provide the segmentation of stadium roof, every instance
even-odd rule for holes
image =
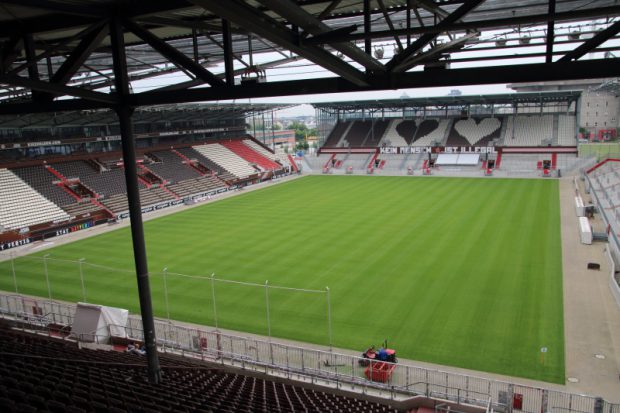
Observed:
[[[247,104],[229,103],[207,104],[201,104],[161,105],[137,108],[133,115],[133,123],[146,123],[164,121],[176,121],[180,122],[201,120],[208,122],[213,120],[230,119],[238,117],[244,117],[282,109],[292,106],[287,104]],[[71,111],[60,113],[37,113],[18,115],[0,115],[0,129],[10,129],[14,128],[25,129],[35,128],[36,129],[75,126],[83,127],[114,124],[118,121],[115,113],[108,109],[98,109],[100,110]]]
[[[618,41],[620,7],[615,0],[449,0],[163,0],[135,1],[107,0],[7,0],[0,4],[0,98],[6,102],[0,106],[1,113],[72,110],[115,106],[121,99],[115,88],[114,60],[123,62],[130,88],[124,101],[132,106],[199,101],[351,91],[608,77],[620,73],[620,60],[613,55],[620,47]]]
[[[353,111],[363,109],[400,109],[430,107],[465,107],[471,105],[483,105],[504,104],[539,103],[568,102],[577,100],[582,93],[578,91],[564,91],[559,92],[520,93],[487,95],[428,97],[418,98],[408,98],[377,100],[349,101],[343,102],[326,102],[314,103],[313,106],[317,109],[332,111],[340,110],[349,111]]]

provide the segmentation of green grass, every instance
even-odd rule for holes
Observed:
[[[144,223],[155,312],[165,317],[161,270],[205,276],[215,273],[218,278],[301,288],[331,290],[334,346],[360,350],[387,338],[400,357],[559,383],[564,382],[564,358],[561,249],[558,186],[555,180],[422,178],[398,177],[334,177],[312,176],[248,193]],[[326,295],[272,289],[269,293],[272,335],[320,344],[327,344]],[[217,309],[219,326],[266,335],[265,288],[216,283]],[[131,271],[133,263],[129,228],[125,228],[35,254],[50,253],[54,259],[85,259],[92,263]],[[197,323],[214,325],[209,280],[168,276],[171,318]],[[131,272],[110,271],[86,265],[84,269],[89,301],[138,310],[136,281]],[[66,300],[81,300],[77,265],[52,260],[48,261],[53,297]],[[16,261],[20,292],[46,296],[42,261],[27,257]],[[10,291],[13,287],[9,264],[0,262],[0,288]],[[542,366],[540,347],[549,348]]]
[[[599,161],[608,158],[616,158],[620,157],[620,142],[610,142],[608,143],[585,143],[579,144],[578,151],[579,149],[579,157],[596,156],[598,162]]]

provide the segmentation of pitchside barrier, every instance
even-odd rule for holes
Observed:
[[[506,412],[520,411],[526,413],[556,412],[561,413],[620,413],[620,405],[610,403],[599,398],[466,375],[402,364],[386,364],[393,368],[391,376],[369,378],[367,371],[373,367],[367,360],[355,356],[279,343],[273,341],[227,334],[213,329],[209,330],[181,325],[170,321],[156,320],[155,324],[158,349],[162,351],[238,367],[320,384],[334,385],[340,388],[368,392],[385,397],[401,399],[418,395],[478,406]],[[76,305],[29,298],[18,295],[0,294],[0,317],[13,319],[25,329],[34,329],[67,339],[81,339],[59,333],[58,322],[62,321],[71,326]],[[140,316],[131,315],[124,329],[127,339],[143,340]],[[94,332],[87,334],[92,342],[92,337],[107,336],[108,332]]]

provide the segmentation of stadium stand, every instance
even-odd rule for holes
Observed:
[[[501,119],[497,118],[484,118],[480,119],[472,118],[458,120],[454,123],[445,146],[486,146],[491,140],[499,138],[502,125]]]
[[[94,169],[91,165],[84,161],[80,160],[78,161],[72,161],[68,162],[56,163],[51,164],[52,167],[63,175],[66,179],[76,178],[80,178],[97,174],[99,171]]]
[[[452,122],[452,119],[443,119],[439,120],[431,119],[425,119],[418,126],[417,132],[412,146],[429,146],[433,144],[433,142],[443,142],[447,131]]]
[[[397,124],[396,129],[397,134],[401,137],[406,141],[407,145],[411,145],[415,137],[418,126],[415,120],[403,120]]]
[[[223,141],[219,143],[236,154],[239,157],[256,166],[265,171],[282,169],[282,166],[269,158],[257,152],[239,140],[233,140],[229,141]]]
[[[160,187],[152,187],[154,188],[140,190],[140,200],[142,206],[147,206],[174,199],[176,198],[169,192]],[[111,211],[115,213],[123,212],[128,210],[128,202],[126,193],[112,195],[108,198],[102,200],[102,204]]]
[[[565,115],[559,115],[558,128],[558,145],[563,146],[574,146],[577,144],[576,139],[575,127],[576,123],[575,116]]]
[[[276,153],[272,152],[261,145],[250,139],[244,139],[242,142],[256,152],[260,153],[263,156],[273,161],[285,166],[292,166],[287,154],[283,153]]]
[[[169,151],[160,151],[152,153],[157,157],[160,162],[148,164],[148,168],[162,178],[172,183],[175,183],[190,179],[194,179],[201,176],[199,172],[190,166],[183,163],[180,157]]]
[[[372,127],[369,132],[367,137],[363,143],[363,147],[377,147],[385,134],[390,122],[389,120],[376,120],[372,123]]]
[[[77,216],[92,213],[97,211],[101,209],[98,205],[94,204],[89,200],[85,200],[69,205],[61,207],[70,215],[73,216]]]
[[[324,147],[336,147],[341,146],[340,144],[343,138],[348,132],[353,122],[349,121],[342,122],[338,122],[333,128],[325,142]]]
[[[59,178],[48,172],[44,166],[30,166],[32,167],[27,167],[12,169],[12,172],[45,197],[57,205],[67,205],[75,203],[75,198],[68,194],[64,190],[53,184],[54,181],[59,181]]]
[[[390,121],[388,120],[357,120],[352,122],[339,146],[352,147],[374,147],[378,146],[389,125]]]
[[[180,197],[184,197],[221,188],[227,186],[222,181],[215,176],[207,175],[205,176],[183,181],[169,185],[168,188]]]
[[[6,413],[43,411],[76,413],[83,412],[187,412],[234,412],[241,411],[264,412],[319,411],[344,412],[398,412],[389,405],[329,392],[315,386],[302,386],[262,375],[222,368],[172,355],[160,354],[163,376],[162,384],[150,384],[144,381],[146,367],[145,357],[130,353],[100,350],[78,349],[74,344],[3,328],[0,337],[0,409]]]
[[[0,225],[6,229],[18,229],[44,223],[58,221],[67,220],[70,218],[68,214],[52,202],[36,191],[8,169],[0,169],[0,216]]]
[[[106,171],[90,175],[80,176],[80,181],[97,193],[105,197],[110,197],[112,196],[126,193],[126,186],[124,173],[122,168],[117,168]],[[139,181],[139,186],[144,187],[144,185]]]
[[[344,138],[345,144],[344,146],[351,147],[361,147],[370,132],[372,125],[372,121],[353,121],[351,126],[346,134]]]
[[[391,120],[387,128],[380,145],[400,147],[408,146],[408,142],[399,134],[397,129],[401,123],[406,121],[396,119],[395,120]]]
[[[235,175],[234,175],[205,156],[192,147],[182,148],[176,149],[180,154],[190,160],[199,162],[202,165],[207,169],[217,174],[218,177],[224,181],[231,181],[236,179]]]
[[[505,136],[503,142],[504,146],[539,146],[543,144],[543,140],[553,138],[553,115],[536,115],[534,116],[509,116],[507,119],[507,126]]]
[[[193,148],[209,160],[239,179],[243,179],[256,174],[258,172],[256,169],[249,165],[247,161],[241,158],[225,147],[217,143],[209,144],[194,146]]]

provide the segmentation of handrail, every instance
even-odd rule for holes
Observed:
[[[375,381],[364,376],[366,367],[359,364],[361,357],[276,342],[224,333],[220,331],[174,324],[167,321],[156,321],[155,328],[159,337],[157,344],[159,351],[169,352],[200,360],[209,360],[213,363],[226,364],[289,377],[293,375],[313,382],[326,380],[339,387],[344,383],[359,387],[364,394],[369,388],[394,399],[395,394],[409,397],[419,395],[474,405],[487,409],[488,413],[494,408],[502,410],[509,408],[506,401],[499,400],[500,394],[510,394],[517,385],[524,398],[524,413],[537,413],[543,408],[542,403],[545,394],[557,402],[579,400],[568,413],[582,413],[593,408],[596,398],[496,380],[398,363],[386,363],[394,366],[391,376]],[[22,310],[18,298],[13,306],[8,297],[0,293],[0,311],[6,309],[6,314],[15,318],[21,314],[33,316]],[[128,336],[138,336],[143,333],[139,320],[135,315],[131,315],[126,326],[116,326]],[[69,312],[75,305],[58,303],[58,311]],[[88,340],[94,338],[98,344],[104,336],[96,329]],[[620,406],[605,401],[605,412]],[[42,327],[33,320],[37,331]],[[76,333],[77,340],[85,338]],[[26,326],[29,320],[20,320]],[[424,384],[424,389],[418,388]]]

